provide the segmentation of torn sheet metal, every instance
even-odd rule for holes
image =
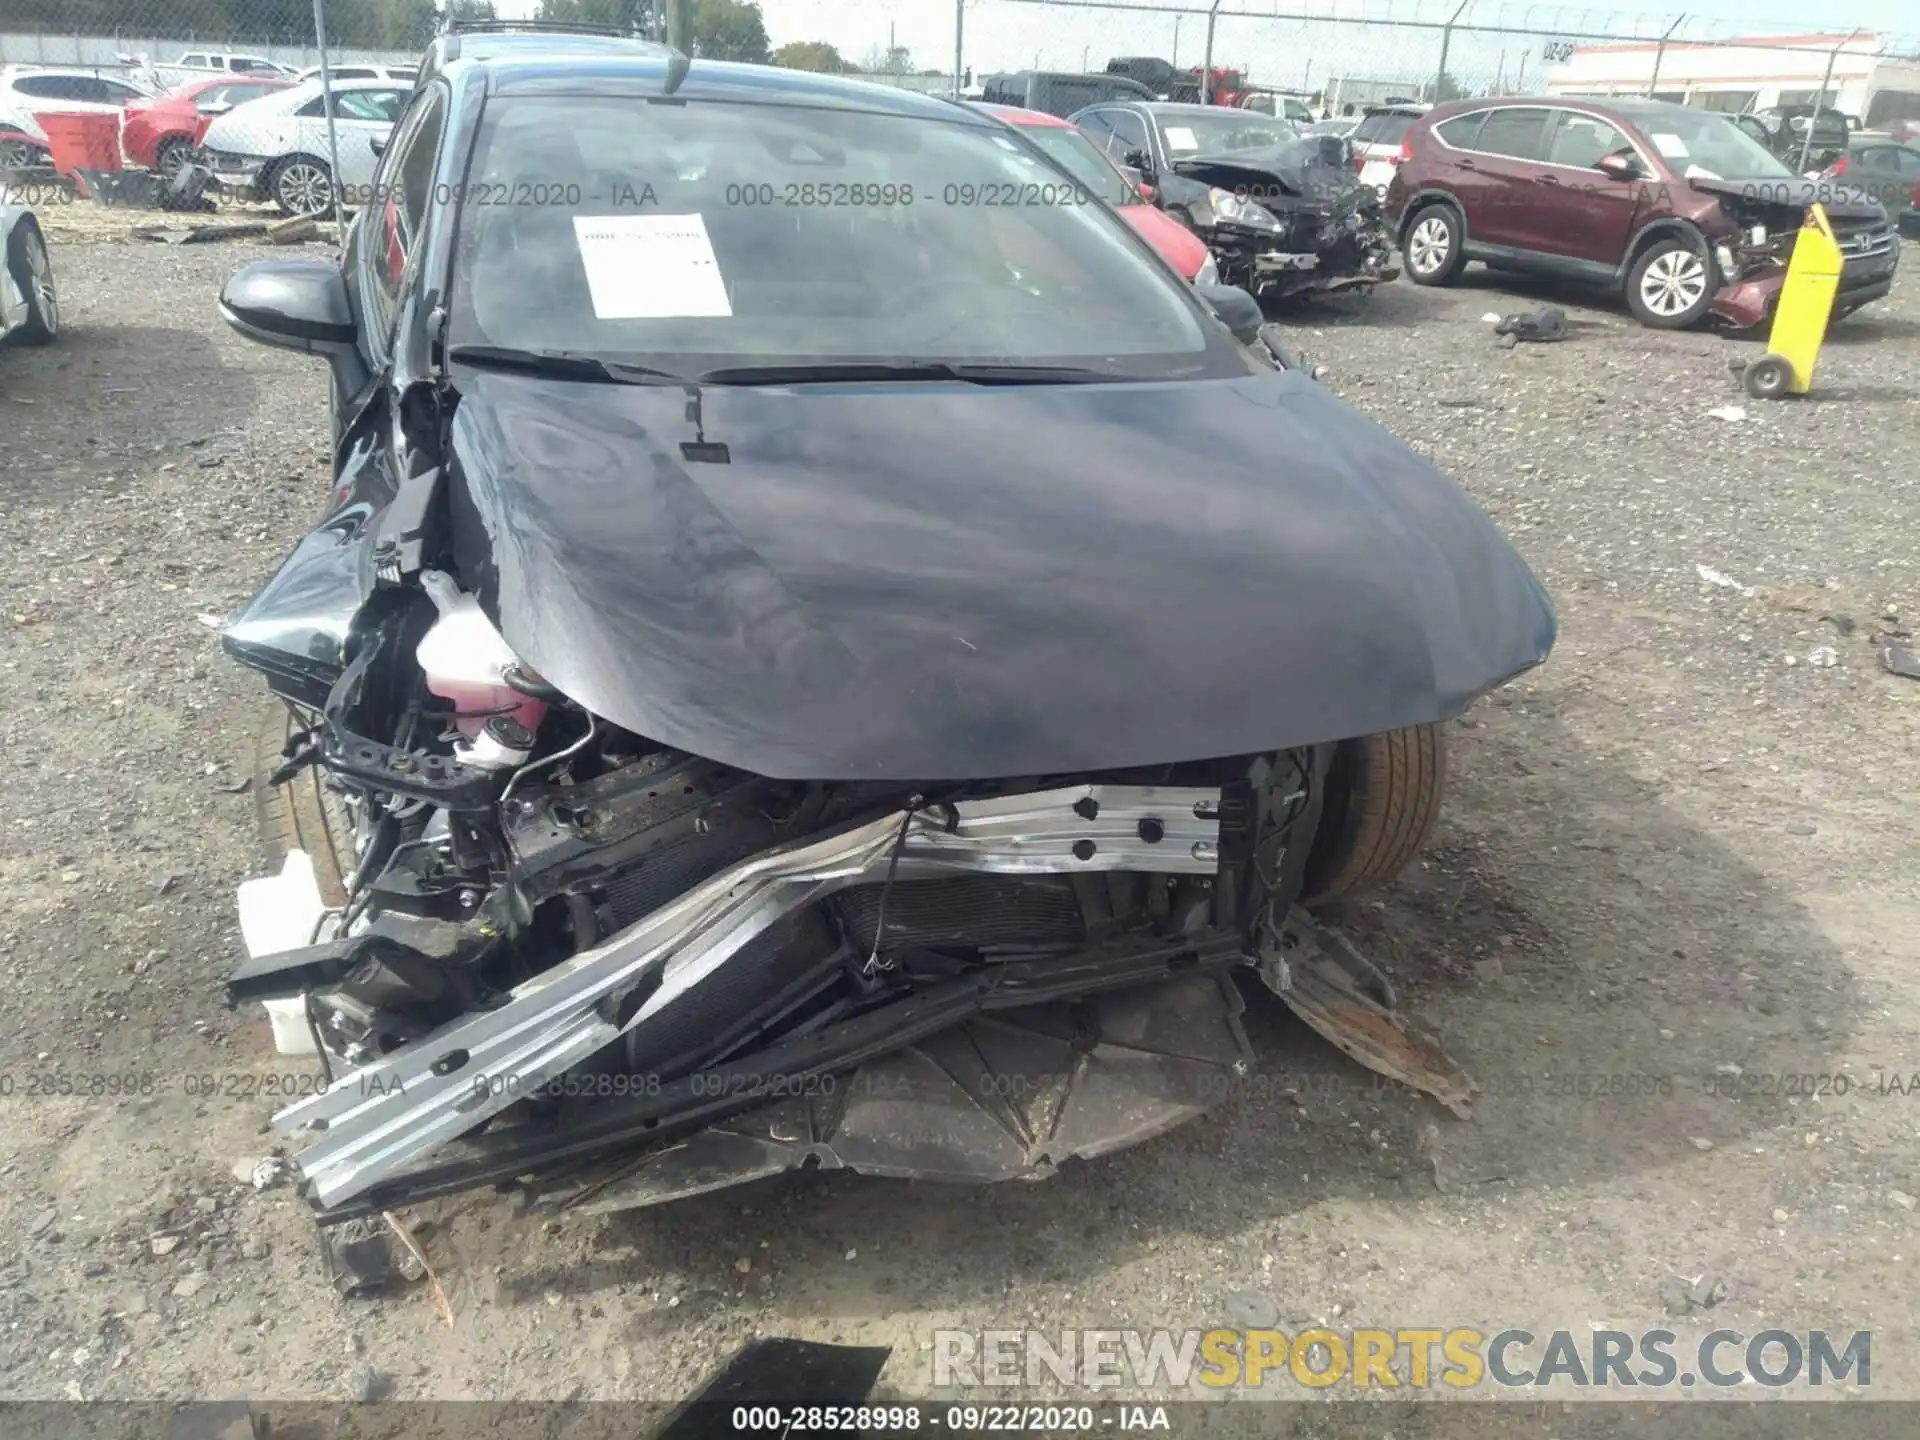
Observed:
[[[352,1197],[577,1065],[689,989],[779,918],[838,890],[897,871],[901,879],[962,873],[1028,874],[1129,869],[1181,874],[1212,874],[1218,867],[1220,792],[1202,787],[1085,785],[955,804],[945,820],[937,810],[894,812],[851,830],[764,852],[714,875],[605,941],[522,984],[504,1005],[466,1016],[374,1063],[338,1076],[326,1091],[295,1103],[274,1116],[281,1130],[319,1136],[296,1159],[310,1196],[328,1206]],[[623,992],[635,1001],[626,1007],[606,1002]]]
[[[600,1213],[654,1205],[801,1168],[845,1169],[876,1176],[965,1183],[1047,1178],[1068,1158],[1092,1158],[1135,1145],[1199,1116],[1226,1098],[1250,1067],[1252,1052],[1240,1020],[1244,1005],[1231,976],[1188,976],[1070,1003],[1046,1004],[980,1017],[805,1090],[787,1100],[719,1123],[606,1174],[566,1180],[535,1196],[534,1208]]]
[[[1394,1007],[1396,999],[1386,979],[1339,931],[1322,926],[1297,913],[1288,922],[1283,938],[1284,984],[1276,991],[1289,1008],[1320,1036],[1364,1067],[1431,1095],[1461,1119],[1471,1119],[1470,1100],[1479,1087],[1463,1069],[1432,1042],[1411,1033]]]

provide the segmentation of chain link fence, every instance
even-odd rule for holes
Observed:
[[[92,160],[173,174],[193,159],[282,209],[318,204],[336,180],[347,190],[370,178],[378,144],[403,104],[422,50],[450,20],[533,20],[618,27],[636,35],[676,34],[693,54],[841,71],[900,87],[977,96],[988,77],[1009,72],[1125,72],[1169,81],[1155,90],[1315,119],[1354,114],[1373,104],[1526,93],[1650,95],[1732,112],[1825,103],[1873,129],[1920,121],[1920,39],[1861,28],[1756,38],[1724,20],[1489,0],[924,0],[914,8],[873,0],[325,0],[0,0],[0,173],[31,171],[54,158],[44,115],[116,117],[110,142],[95,123]],[[332,107],[311,88],[324,57]]]
[[[1319,5],[1257,0],[966,0],[961,78],[998,70],[1105,71],[1117,60],[1154,57],[1187,72],[1229,101],[1237,91],[1266,90],[1294,97],[1319,115],[1340,115],[1372,104],[1530,93],[1648,95],[1731,110],[1814,103],[1824,89],[1829,103],[1870,123],[1920,116],[1920,38],[1839,26],[1812,34],[1756,37],[1732,23],[1687,16],[1475,0],[1339,0]],[[1882,91],[1881,115],[1866,114]]]

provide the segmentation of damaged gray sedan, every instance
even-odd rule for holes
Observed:
[[[1222,281],[1272,301],[1362,289],[1395,279],[1394,240],[1375,189],[1359,180],[1350,143],[1334,135],[1303,136],[1285,120],[1221,106],[1158,102],[1096,104],[1074,114],[1072,121],[1136,178],[1157,205],[1195,231],[1208,246]]]
[[[836,77],[719,64],[637,46],[630,56],[452,59],[415,93],[381,165],[395,201],[360,213],[344,261],[259,261],[228,282],[222,309],[244,335],[327,359],[339,423],[330,509],[223,637],[278,695],[260,786],[281,869],[241,888],[247,961],[228,994],[268,1004],[284,1048],[318,1054],[330,1081],[279,1114],[308,1201],[329,1222],[475,1186],[510,1182],[547,1207],[642,1205],[804,1165],[970,1182],[1031,1175],[1136,1142],[1206,1110],[1250,1067],[1238,981],[1266,983],[1356,1054],[1341,1007],[1391,1011],[1363,961],[1302,907],[1384,881],[1414,856],[1441,800],[1440,722],[1547,656],[1555,617],[1536,578],[1457,485],[1270,350],[1249,348],[1104,205],[964,203],[979,194],[1040,195],[1065,177],[989,115]],[[531,175],[547,192],[537,206],[485,203]],[[777,203],[790,181],[861,203]],[[649,176],[646,198],[613,196],[607,176]],[[1449,1077],[1415,1079],[1457,1105]]]

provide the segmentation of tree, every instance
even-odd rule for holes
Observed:
[[[848,73],[854,68],[831,43],[818,41],[794,41],[783,45],[772,53],[771,62],[776,65],[801,70],[832,74]]]
[[[543,23],[585,25],[622,30],[642,31],[651,12],[650,0],[542,0],[536,18]]]
[[[704,58],[765,64],[769,61],[769,43],[760,6],[752,0],[694,0],[691,21],[692,54]]]
[[[493,0],[449,0],[442,12],[443,20],[455,22],[490,22],[499,19]]]
[[[909,48],[901,46],[882,47],[877,45],[869,48],[860,68],[870,73],[894,75],[906,75],[912,73],[913,68]]]

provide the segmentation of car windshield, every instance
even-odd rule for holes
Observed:
[[[1176,160],[1194,154],[1215,154],[1260,148],[1285,143],[1298,137],[1298,131],[1284,120],[1235,109],[1194,107],[1189,110],[1158,113],[1156,117],[1169,158]]]
[[[1793,178],[1794,172],[1777,159],[1767,148],[1730,119],[1705,111],[1689,113],[1677,108],[1645,121],[1640,126],[1647,139],[1676,172],[1708,178],[1770,179]]]
[[[1117,218],[1008,129],[990,121],[933,120],[827,107],[699,101],[659,105],[639,96],[540,94],[489,102],[460,194],[449,337],[452,343],[640,362],[675,373],[833,362],[1071,365],[1136,379],[1231,372],[1231,348]]]
[[[1028,126],[1022,131],[1031,141],[1103,201],[1113,206],[1125,206],[1145,203],[1137,188],[1122,175],[1084,133],[1074,127],[1052,126]]]

